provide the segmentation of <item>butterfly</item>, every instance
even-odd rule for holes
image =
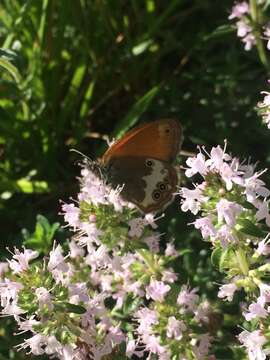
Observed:
[[[171,119],[164,119],[151,122],[135,128],[128,132],[119,140],[112,144],[100,159],[99,164],[101,172],[109,184],[114,188],[123,185],[120,195],[123,199],[136,205],[143,213],[156,212],[163,210],[173,199],[173,194],[177,191],[178,179],[177,173],[172,164],[179,152],[182,141],[182,129],[180,124],[177,120]]]

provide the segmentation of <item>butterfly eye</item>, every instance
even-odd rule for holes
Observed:
[[[165,133],[168,134],[170,133],[170,128],[166,127],[168,128],[165,128]]]
[[[149,160],[145,160],[147,161],[145,163],[147,167],[152,167],[153,165],[153,161]]]
[[[161,182],[160,181],[157,185],[160,191],[162,192],[166,190],[167,189],[167,185],[165,183]]]
[[[161,194],[159,190],[155,190],[154,192],[153,190],[152,197],[155,201],[157,201],[161,198]]]

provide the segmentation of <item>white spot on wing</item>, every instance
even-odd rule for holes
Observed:
[[[165,129],[169,126],[166,124],[160,124],[158,127],[159,137],[163,137],[164,136],[164,132],[167,130]]]
[[[145,193],[145,197],[143,201],[141,203],[143,207],[147,207],[155,202],[152,197],[152,192],[156,189],[157,183],[163,181],[164,179],[168,174],[168,169],[165,168],[162,162],[157,160],[152,159],[148,159],[146,160],[151,160],[153,164],[151,174],[148,175],[143,177],[143,181],[144,179],[146,183]]]

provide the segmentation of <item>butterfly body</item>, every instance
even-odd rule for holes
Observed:
[[[145,213],[160,211],[173,200],[173,194],[177,191],[178,179],[176,171],[172,164],[176,157],[179,150],[182,137],[180,124],[175,120],[169,119],[165,119],[143,125],[128,132],[124,137],[113,144],[105,153],[100,161],[101,170],[108,182],[113,188],[124,185],[121,194],[124,200],[134,203],[139,209]]]

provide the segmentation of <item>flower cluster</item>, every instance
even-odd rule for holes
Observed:
[[[242,2],[237,3],[233,6],[230,16],[229,14],[229,19],[232,20],[237,19],[236,25],[237,29],[237,33],[238,37],[240,37],[242,42],[245,44],[245,50],[248,51],[256,44],[256,39],[253,33],[252,27],[249,14],[250,14],[250,10],[248,2],[244,1]]]
[[[270,340],[268,328],[270,316],[270,287],[266,280],[269,275],[270,265],[267,258],[270,253],[269,237],[268,233],[270,224],[269,203],[270,192],[260,178],[264,171],[256,172],[254,166],[250,164],[240,163],[238,159],[230,156],[219,146],[212,148],[210,153],[200,151],[197,156],[187,160],[186,176],[190,177],[194,175],[200,176],[204,179],[192,189],[182,188],[181,192],[182,198],[182,211],[190,211],[196,215],[201,214],[193,223],[195,227],[200,230],[203,238],[213,244],[212,261],[219,269],[227,274],[228,283],[220,287],[218,296],[228,301],[232,301],[236,291],[244,290],[247,296],[248,302],[242,305],[243,314],[246,328],[250,328],[251,332],[245,330],[239,336],[240,342],[246,347],[250,359],[265,359],[269,351],[267,344]]]
[[[27,249],[20,251],[16,249],[12,259],[1,265],[0,297],[2,314],[13,316],[17,322],[20,332],[27,332],[27,338],[17,348],[26,350],[35,355],[48,354],[60,359],[96,360],[104,358],[109,355],[113,358],[128,357],[145,357],[165,360],[181,355],[183,359],[206,359],[208,354],[212,338],[209,334],[209,318],[213,312],[207,302],[201,302],[197,290],[182,284],[171,266],[179,255],[172,242],[162,249],[159,243],[160,235],[156,230],[156,218],[152,215],[140,216],[132,204],[125,203],[121,198],[121,189],[113,189],[104,184],[103,177],[87,165],[82,168],[81,188],[77,201],[67,204],[62,204],[63,215],[70,228],[76,233],[73,239],[68,243],[67,256],[59,244],[50,253],[48,259],[40,260],[37,252]]]
[[[97,359],[112,351],[113,346],[125,340],[125,336],[116,324],[111,321],[104,303],[106,298],[105,294],[98,293],[92,285],[87,282],[90,269],[83,265],[84,251],[71,242],[69,261],[63,255],[63,250],[60,245],[53,249],[46,264],[39,261],[29,262],[38,256],[36,252],[26,249],[21,253],[16,249],[14,257],[9,263],[9,267],[12,272],[11,277],[6,276],[0,283],[0,296],[2,309],[2,314],[15,316],[20,332],[31,332],[32,336],[19,345],[18,349],[26,349],[30,348],[30,352],[35,355],[47,354],[56,356],[60,359],[84,359],[87,346],[92,356]],[[83,347],[80,342],[80,338],[84,343]]]
[[[246,51],[251,50],[253,46],[257,45],[257,43],[263,40],[267,41],[266,42],[266,47],[269,51],[270,47],[270,28],[268,24],[264,22],[264,16],[262,16],[263,11],[264,0],[260,1],[254,1],[254,4],[252,6],[246,1],[236,2],[232,8],[231,13],[229,16],[229,20],[236,20],[237,35],[245,45],[244,47]]]
[[[197,289],[191,289],[187,286],[183,285],[178,295],[173,297],[167,298],[166,305],[157,301],[151,309],[145,307],[141,308],[135,313],[135,317],[139,325],[136,330],[139,335],[138,342],[148,351],[154,354],[158,354],[161,359],[169,359],[173,358],[188,359],[188,354],[192,354],[197,359],[204,359],[207,357],[212,339],[209,333],[204,333],[194,336],[193,327],[198,326],[202,328],[202,324],[209,325],[209,315],[211,312],[209,304],[206,302],[199,303],[199,297],[196,293]],[[154,283],[149,285],[156,287],[160,285]]]

